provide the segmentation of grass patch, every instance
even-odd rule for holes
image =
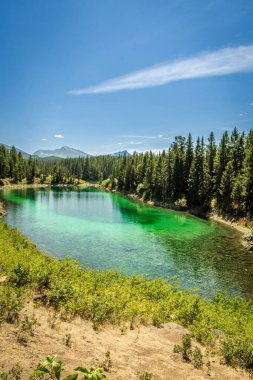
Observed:
[[[83,270],[76,261],[69,259],[59,261],[47,256],[41,252],[26,238],[14,229],[1,222],[0,227],[0,277],[7,276],[5,281],[0,282],[0,323],[4,321],[12,323],[18,319],[18,313],[25,299],[33,294],[38,301],[52,307],[64,317],[69,318],[79,316],[92,321],[94,328],[98,328],[102,323],[120,324],[128,321],[131,326],[142,324],[151,324],[158,325],[170,321],[173,314],[173,319],[191,331],[191,335],[201,343],[209,346],[222,354],[227,364],[234,366],[238,365],[249,370],[253,370],[253,303],[239,298],[230,299],[219,293],[210,301],[203,300],[200,296],[185,290],[180,290],[178,286],[160,278],[150,281],[144,276],[135,276],[129,277],[115,271]],[[217,336],[216,331],[223,332]]]

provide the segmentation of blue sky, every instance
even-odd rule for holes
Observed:
[[[129,0],[0,0],[0,142],[17,146],[28,152],[68,145],[94,154],[114,152],[123,149],[143,151],[149,149],[157,150],[168,147],[175,135],[187,135],[190,131],[195,139],[199,134],[207,137],[212,129],[218,139],[225,129],[230,130],[235,126],[247,132],[253,125],[253,0],[209,0]]]

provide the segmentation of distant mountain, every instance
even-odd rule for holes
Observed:
[[[51,150],[39,150],[33,153],[33,155],[38,157],[41,158],[51,157],[52,156],[60,158],[71,158],[86,157],[90,156],[90,155],[80,150],[75,149],[67,146],[60,147],[62,148]]]
[[[28,159],[30,155],[30,154],[27,153],[15,147],[17,152],[19,153],[19,151],[22,155],[24,159]],[[13,147],[5,144],[0,143],[0,145],[2,145],[7,149],[9,150]]]
[[[57,160],[67,158],[89,157],[92,156],[80,150],[72,148],[67,146],[63,146],[63,147],[57,149],[49,150],[51,149],[45,150],[39,150],[35,151],[32,155],[34,158],[47,160]],[[109,154],[114,157],[130,156],[130,153],[126,150],[122,150],[124,151],[120,151],[113,153]],[[28,159],[30,155],[30,154],[27,153],[17,148],[16,147],[17,152],[21,152],[23,158]],[[10,150],[11,146],[4,144],[0,144],[1,145],[5,146],[6,149]]]
[[[130,154],[127,150],[123,150],[123,151],[116,152],[110,155],[117,157],[126,156],[130,156]]]

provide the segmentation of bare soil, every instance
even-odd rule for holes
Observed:
[[[216,214],[211,214],[209,217],[209,219],[217,222],[222,223],[226,225],[235,229],[243,234],[247,234],[252,233],[252,229],[242,222],[245,222],[243,221],[234,221],[226,220],[220,216]]]
[[[51,311],[42,306],[38,307],[29,301],[20,314],[20,324],[9,324],[5,323],[0,326],[0,372],[9,370],[17,362],[23,367],[22,380],[28,379],[37,365],[41,361],[49,354],[56,354],[59,359],[63,360],[65,370],[64,375],[69,374],[76,367],[80,365],[88,367],[104,365],[106,352],[109,351],[112,363],[107,375],[110,380],[138,380],[141,373],[146,371],[153,374],[152,380],[188,380],[211,379],[223,380],[250,379],[249,375],[241,369],[236,370],[221,363],[221,357],[208,355],[205,348],[193,342],[193,347],[198,346],[201,350],[204,357],[203,369],[196,369],[192,364],[183,361],[180,354],[173,353],[174,345],[182,343],[182,336],[188,332],[181,326],[175,323],[168,323],[159,328],[153,326],[145,327],[136,327],[131,331],[128,326],[104,326],[98,331],[93,330],[91,322],[77,318],[71,321],[63,321]],[[29,331],[25,332],[21,329],[22,321],[27,315],[31,321],[33,314],[37,321],[32,336]],[[211,370],[209,375],[206,364],[209,360],[211,364]]]

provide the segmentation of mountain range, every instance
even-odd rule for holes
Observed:
[[[86,157],[90,156],[90,155],[80,150],[75,149],[67,146],[63,146],[63,147],[57,149],[51,150],[38,150],[33,153],[34,156],[37,156],[41,158],[50,157],[55,156],[53,157],[66,158],[71,158]]]
[[[43,159],[66,158],[67,158],[90,157],[91,155],[80,150],[66,146],[63,146],[63,147],[52,150],[38,150],[33,153],[32,156],[35,157]],[[117,157],[124,156],[128,156],[130,155],[128,151],[127,150],[123,150],[123,151],[116,152],[111,154],[113,156]],[[17,148],[16,147],[17,152],[21,152],[22,156],[26,159],[31,155],[27,153]],[[4,144],[0,144],[4,146],[9,150],[11,149],[11,146]]]

